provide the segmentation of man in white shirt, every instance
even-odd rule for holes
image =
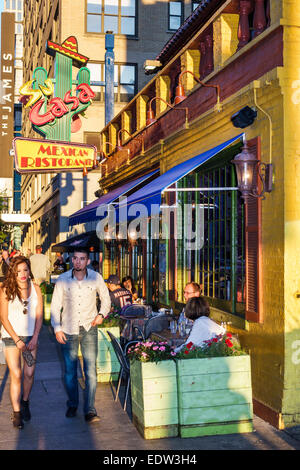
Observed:
[[[97,326],[101,324],[110,311],[111,304],[109,292],[101,275],[94,271],[86,268],[90,261],[88,251],[83,249],[77,249],[72,257],[73,269],[61,274],[56,282],[51,304],[51,322],[57,340],[61,345],[65,366],[65,382],[68,396],[66,417],[75,417],[79,401],[77,373],[78,357],[78,348],[80,344],[84,365],[85,382],[84,401],[84,408],[85,420],[89,423],[100,421],[94,406],[97,381],[96,363],[98,348],[98,330]],[[96,296],[98,292],[101,305],[99,314],[96,305]]]
[[[36,254],[32,255],[30,258],[31,270],[34,276],[35,283],[39,285],[47,280],[50,269],[50,262],[48,256],[42,254],[42,246],[40,245],[36,245]]]

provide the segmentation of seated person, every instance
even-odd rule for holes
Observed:
[[[61,253],[56,253],[57,258],[53,266],[55,275],[56,274],[60,274],[66,271],[67,271],[67,266]]]
[[[214,321],[209,318],[209,306],[206,300],[202,297],[194,297],[189,299],[186,305],[185,310],[185,315],[188,320],[193,321],[193,326],[190,334],[188,338],[184,344],[175,349],[176,352],[180,351],[185,345],[191,342],[196,346],[204,346],[204,342],[213,338],[218,335],[225,333],[226,329],[219,325]]]
[[[107,278],[107,283],[110,295],[112,308],[116,308],[117,310],[121,310],[125,305],[132,304],[132,295],[130,291],[121,286],[119,277],[116,275],[110,275],[108,279]]]
[[[135,301],[138,297],[137,291],[135,287],[134,286],[134,282],[132,277],[131,276],[127,276],[122,279],[122,287],[130,291],[131,292],[133,301]]]

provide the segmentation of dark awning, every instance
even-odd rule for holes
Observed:
[[[57,253],[74,252],[78,248],[85,248],[92,252],[100,252],[100,241],[97,236],[95,231],[90,231],[77,235],[66,240],[51,247],[51,251]]]
[[[119,198],[127,193],[131,190],[145,181],[160,170],[155,170],[136,179],[126,183],[118,187],[104,195],[99,198],[76,212],[69,217],[69,225],[74,225],[89,222],[96,220],[96,216],[97,210],[100,206],[107,206]]]
[[[241,134],[223,143],[177,165],[155,179],[150,183],[144,186],[136,191],[128,197],[126,202],[117,206],[117,210],[119,211],[127,206],[128,212],[128,218],[135,216],[136,209],[140,212],[141,216],[160,213],[161,197],[162,192],[197,168],[241,138],[244,134]],[[129,209],[134,205],[131,212]],[[140,211],[141,207],[145,210]]]

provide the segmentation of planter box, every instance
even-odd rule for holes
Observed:
[[[118,379],[120,368],[120,364],[114,350],[109,337],[107,333],[109,330],[118,340],[120,337],[120,329],[117,325],[117,327],[106,328],[102,328],[98,327],[98,345],[97,368],[97,382],[107,383]]]
[[[43,323],[48,325],[51,321],[51,317],[50,310],[52,298],[52,294],[45,294],[43,295],[44,305],[44,310]]]
[[[176,365],[174,361],[169,360],[156,363],[146,363],[135,361],[131,362],[130,366],[131,386],[132,408],[133,423],[144,438],[149,439],[164,438],[178,436],[178,401],[177,394]]]
[[[252,418],[253,420],[250,356],[245,356],[220,357],[212,358],[177,360],[178,409],[179,413],[179,432],[181,437],[192,437],[221,434],[240,433],[253,431]]]

